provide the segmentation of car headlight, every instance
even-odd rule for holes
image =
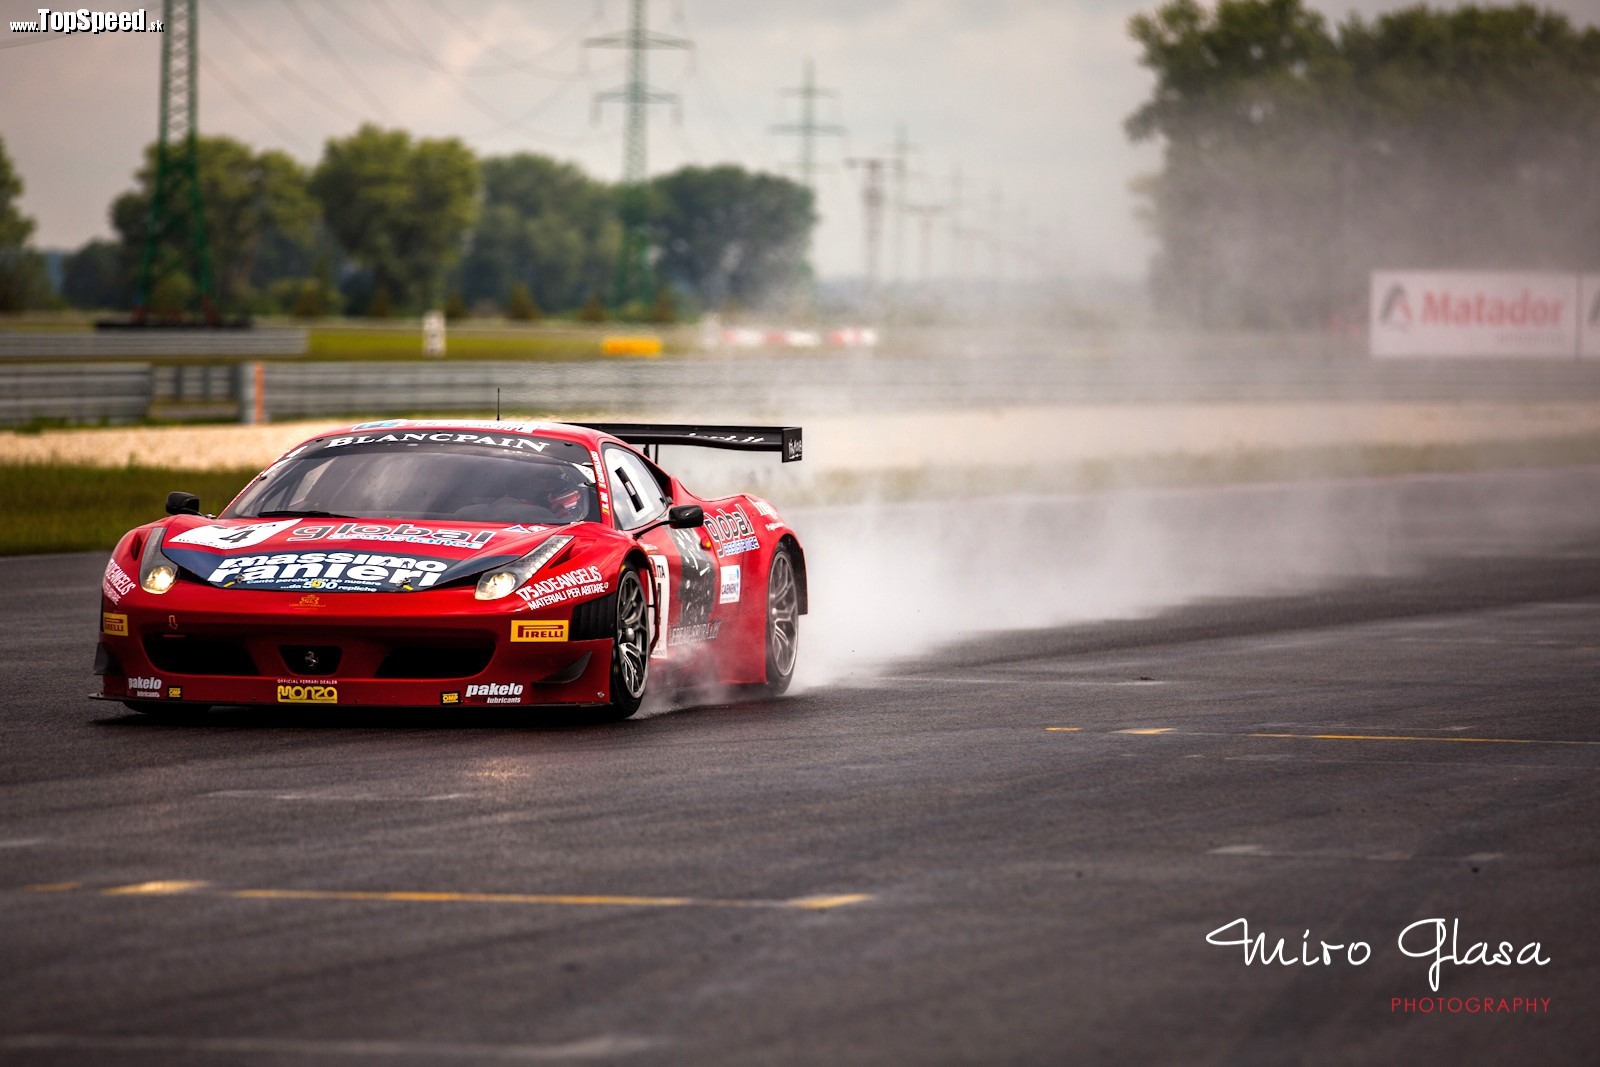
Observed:
[[[140,586],[147,592],[154,594],[165,594],[177,580],[177,566],[160,551],[166,528],[158,528],[150,534],[141,557],[140,570]]]
[[[535,573],[559,553],[573,538],[567,535],[557,535],[548,538],[531,552],[509,564],[486,571],[480,576],[475,595],[477,600],[497,600],[509,595],[522,585]]]

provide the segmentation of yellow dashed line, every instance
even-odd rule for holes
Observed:
[[[106,889],[101,892],[105,895],[172,895],[192,892],[206,887],[209,883],[201,881],[153,881]]]
[[[1114,732],[1119,734],[1136,735],[1157,735],[1171,732],[1176,728],[1131,728],[1115,731]]]
[[[1078,727],[1070,727],[1052,726],[1044,728],[1050,732],[1079,732],[1084,728]]]
[[[280,900],[424,903],[456,903],[631,907],[707,907],[787,909],[817,911],[849,906],[872,899],[868,894],[827,894],[780,900],[748,900],[655,896],[396,891],[322,890],[295,889],[212,889],[206,881],[154,881],[98,890],[104,896],[166,896],[190,894],[245,900]],[[82,882],[26,886],[29,892],[64,892],[83,888]]]

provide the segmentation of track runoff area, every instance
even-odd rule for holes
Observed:
[[[820,510],[796,517],[825,586],[801,636],[814,676],[794,695],[769,703],[690,702],[611,727],[549,727],[505,715],[232,712],[193,725],[160,723],[86,701],[101,558],[81,555],[0,560],[4,635],[0,858],[0,1058],[9,1063],[536,1063],[1583,1062],[1593,1055],[1600,976],[1593,912],[1600,763],[1600,469],[1297,485]]]

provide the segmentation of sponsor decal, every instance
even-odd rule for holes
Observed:
[[[770,532],[786,528],[786,523],[780,521],[765,524],[765,529]]]
[[[458,691],[451,691],[440,693],[440,703],[444,705],[460,704],[462,694]]]
[[[328,524],[296,527],[288,536],[291,543],[321,540],[360,540],[459,547],[471,551],[476,551],[486,546],[495,535],[494,531],[473,531],[424,527],[405,522],[395,525],[353,522],[338,525]]]
[[[522,702],[524,687],[521,683],[485,683],[468,685],[465,695],[467,700],[481,699],[490,704],[518,704]]]
[[[183,533],[165,539],[165,544],[189,545],[219,549],[240,549],[254,546],[273,537],[301,521],[296,518],[281,521],[240,525],[215,524],[198,526]]]
[[[752,498],[752,503],[756,510],[762,515],[770,519],[778,519],[778,514],[775,508],[769,503],[764,500],[757,498]]]
[[[127,687],[128,695],[138,697],[159,699],[161,695],[162,679],[158,677],[136,677],[127,678]]]
[[[680,626],[673,629],[670,643],[675,646],[701,643],[715,640],[718,634],[720,623],[713,622]]]
[[[280,682],[276,688],[276,697],[278,703],[303,703],[334,704],[338,703],[338,693],[336,684],[304,684]]]
[[[554,604],[606,593],[609,587],[598,568],[592,566],[571,569],[546,579],[523,586],[516,591],[530,611]]]
[[[731,511],[719,511],[706,515],[705,526],[710,536],[717,544],[717,555],[723,558],[758,549],[759,545],[753,526],[741,506],[736,505]]]
[[[129,636],[129,624],[128,615],[102,612],[102,632],[107,635],[114,636]]]
[[[306,609],[319,609],[324,606],[323,602],[317,594],[306,594],[292,604],[290,607]]]
[[[327,439],[323,447],[329,449],[357,445],[389,443],[417,443],[426,442],[483,445],[515,451],[530,451],[541,454],[551,445],[550,441],[501,435],[457,432],[425,432],[408,431],[397,433],[351,435]]]
[[[169,629],[177,632],[180,628],[178,621],[175,614],[169,614],[167,621]]]
[[[801,439],[797,438],[792,438],[784,441],[784,461],[788,462],[801,460],[803,456],[803,443]]]
[[[114,605],[119,604],[122,597],[133,590],[135,583],[131,577],[113,560],[108,562],[103,578],[102,587],[103,593]]]
[[[218,562],[207,578],[210,583],[229,588],[250,588],[286,591],[320,590],[356,592],[365,591],[412,591],[433,586],[452,561],[422,556],[394,556],[372,553],[330,552],[312,551],[229,557]]]
[[[720,604],[739,603],[741,594],[741,569],[739,565],[722,565],[721,570]]]
[[[565,620],[513,620],[511,624],[510,641],[515,642],[565,642],[568,638],[569,621]]]
[[[1533,272],[1513,273],[1450,271],[1374,271],[1370,283],[1370,343],[1373,356],[1576,356],[1582,308],[1578,302],[1579,278],[1575,275]]]
[[[168,699],[177,700],[182,699],[182,687],[173,686],[168,688],[167,693]]]
[[[677,626],[703,624],[710,620],[719,588],[715,562],[692,530],[670,530],[671,536],[680,553],[679,585],[676,591],[680,604]]]
[[[552,527],[545,525],[528,525],[518,524],[506,528],[505,532],[510,533],[515,533],[530,534],[544,532]]]

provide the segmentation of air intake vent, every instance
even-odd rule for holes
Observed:
[[[145,636],[143,644],[151,663],[162,672],[193,675],[256,676],[260,674],[246,648],[232,642],[198,639],[184,635],[150,634]]]
[[[569,640],[589,640],[613,637],[615,631],[617,594],[613,592],[606,596],[579,604],[573,610]]]
[[[493,643],[469,646],[396,646],[389,651],[378,668],[376,677],[403,679],[444,679],[469,677],[481,673],[487,666],[493,654]]]

